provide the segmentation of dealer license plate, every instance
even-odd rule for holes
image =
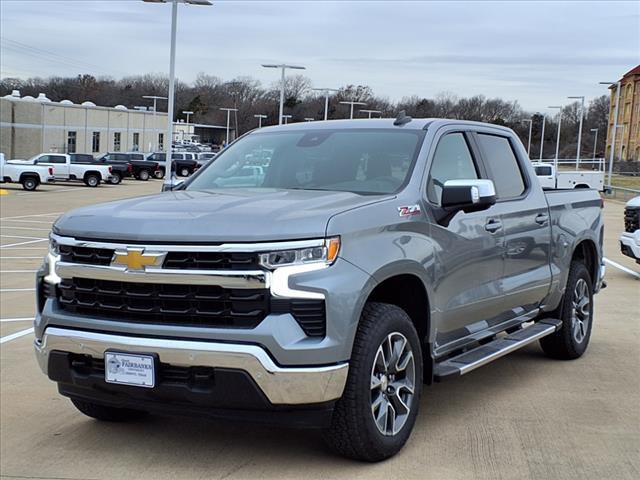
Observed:
[[[115,352],[105,352],[105,381],[109,383],[120,384],[150,388],[154,387],[155,382],[154,361],[154,356],[119,353]]]

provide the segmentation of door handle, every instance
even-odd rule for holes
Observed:
[[[545,225],[547,222],[549,218],[547,214],[540,214],[536,216],[535,221],[537,224],[541,225]]]
[[[502,223],[498,220],[491,219],[485,224],[485,228],[488,232],[493,233],[502,228]]]

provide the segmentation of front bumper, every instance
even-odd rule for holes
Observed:
[[[245,372],[272,405],[302,405],[323,403],[338,399],[342,394],[347,378],[348,366],[346,362],[333,365],[308,367],[279,367],[270,357],[262,347],[253,345],[187,340],[174,340],[154,338],[145,338],[67,329],[50,326],[46,329],[41,339],[37,339],[34,344],[37,359],[40,367],[45,374],[52,378],[50,370],[52,352],[61,352],[88,356],[95,359],[103,359],[105,351],[110,349],[135,353],[147,353],[157,355],[159,362],[172,366],[183,367],[209,367],[223,371],[231,370]]]
[[[640,261],[640,230],[636,230],[634,233],[624,232],[620,238],[620,244],[621,252],[625,255],[635,259],[636,261]]]

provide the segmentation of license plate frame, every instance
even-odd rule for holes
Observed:
[[[110,350],[104,352],[104,378],[106,383],[144,388],[154,388],[156,383],[156,374],[158,365],[157,356],[150,354],[143,354]]]

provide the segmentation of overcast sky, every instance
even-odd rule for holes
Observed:
[[[277,71],[260,68],[262,62],[300,63],[308,68],[305,73],[317,87],[338,87],[348,84],[365,84],[394,101],[411,94],[431,97],[444,90],[464,97],[476,94],[519,101],[525,109],[543,110],[549,105],[562,103],[568,95],[586,95],[588,99],[607,92],[598,81],[613,81],[640,62],[640,2],[575,1],[561,2],[513,2],[285,1],[248,1],[216,0],[213,7],[179,6],[177,76],[191,82],[200,71],[229,80],[238,76],[253,76],[269,86],[277,79]],[[25,77],[88,73],[118,77],[132,74],[168,72],[171,6],[135,0],[0,0],[1,75]]]

